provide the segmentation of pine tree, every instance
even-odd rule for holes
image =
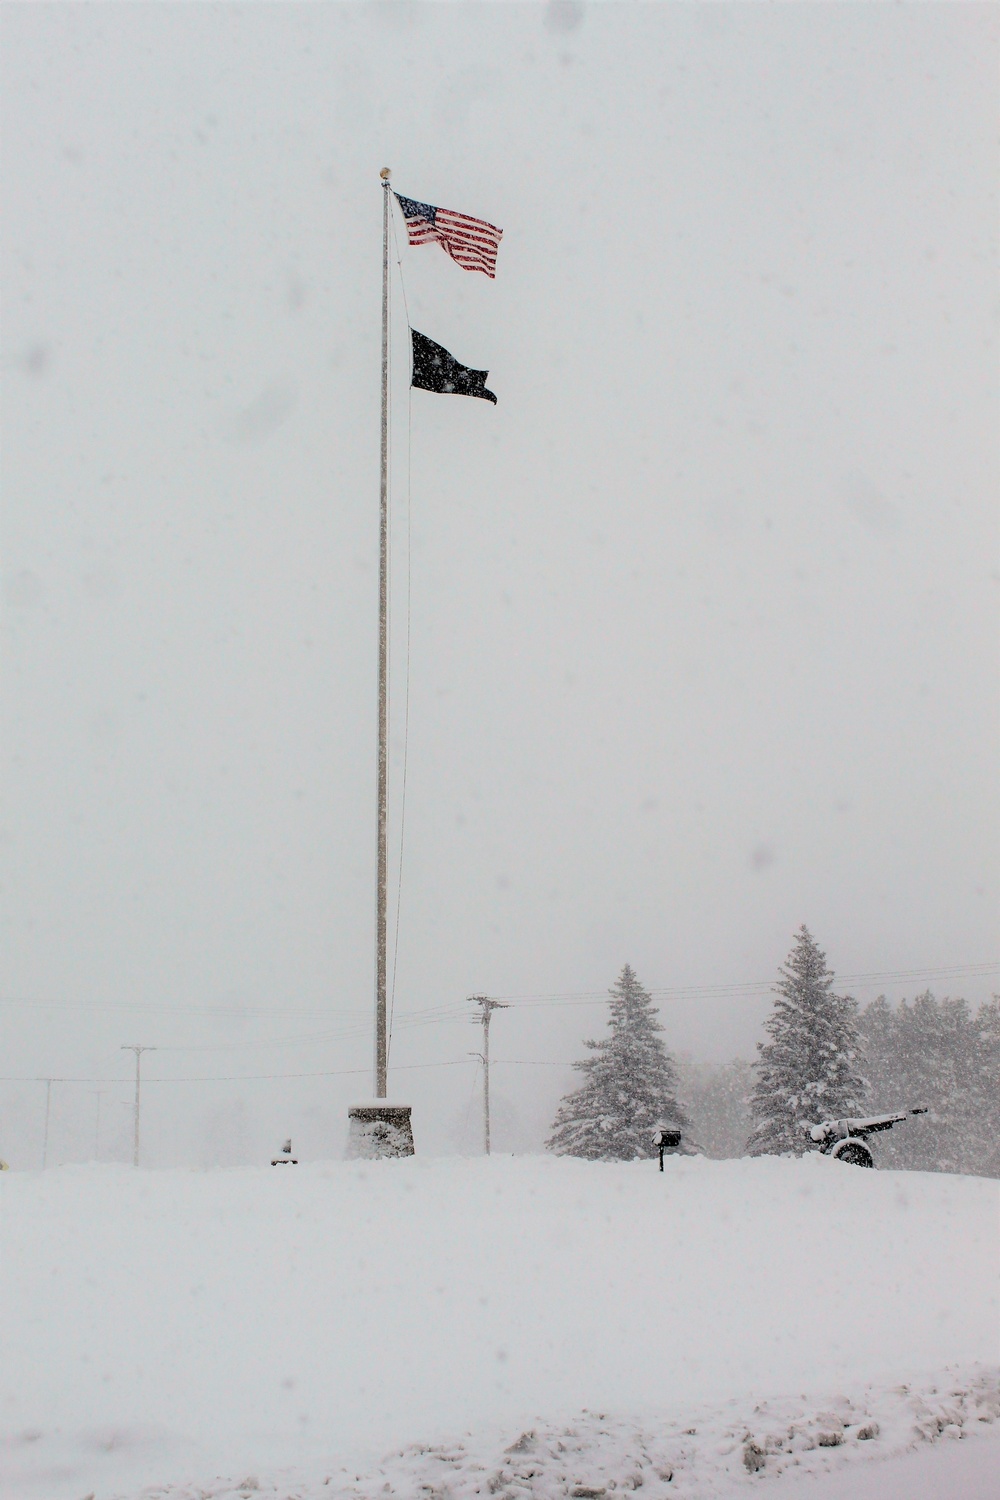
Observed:
[[[895,1009],[881,996],[860,1012],[859,1025],[864,1047],[868,1091],[866,1113],[923,1105],[930,1111],[879,1139],[879,1163],[887,1167],[1000,1176],[1000,1007],[995,1001],[982,1005],[974,1016],[963,999],[937,999],[928,991],[909,1002],[904,1000]]]
[[[991,1001],[980,1006],[975,1019],[975,1038],[973,1050],[976,1104],[972,1134],[975,1165],[966,1169],[984,1175],[1000,1178],[1000,997],[994,996]]]
[[[655,1156],[654,1133],[659,1123],[687,1124],[687,1118],[676,1098],[677,1078],[673,1060],[657,1033],[662,1032],[651,998],[627,964],[610,993],[609,1035],[600,1041],[584,1042],[594,1055],[573,1064],[586,1078],[581,1087],[565,1097],[558,1110],[547,1148],[554,1153],[594,1160],[626,1161]]]
[[[724,1064],[701,1062],[678,1058],[678,1075],[689,1118],[691,1136],[706,1157],[717,1159],[733,1159],[744,1155],[748,1134],[753,1124],[749,1108],[749,1099],[754,1083],[752,1064],[740,1057]]]
[[[806,1129],[820,1120],[859,1114],[865,1097],[864,1083],[857,1070],[860,1049],[855,1000],[832,994],[833,975],[826,967],[826,957],[804,925],[795,936],[794,944],[775,988],[777,998],[765,1028],[772,1040],[758,1044],[759,1057],[755,1064],[756,1082],[750,1103],[756,1124],[747,1142],[749,1155],[793,1153],[799,1155],[812,1148]]]
[[[921,1105],[936,1111],[944,1080],[938,1076],[948,1063],[940,1047],[940,1007],[929,991],[911,1003],[904,1000],[894,1008],[883,995],[861,1010],[858,1020],[865,1060],[866,1088],[865,1113],[878,1113]],[[941,1141],[936,1123],[928,1115],[911,1119],[877,1139],[879,1165],[893,1169],[936,1170]]]

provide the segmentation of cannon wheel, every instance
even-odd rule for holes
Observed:
[[[862,1167],[874,1168],[874,1161],[871,1151],[863,1141],[849,1138],[838,1143],[831,1154],[838,1159],[846,1163]]]

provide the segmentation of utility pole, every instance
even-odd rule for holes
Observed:
[[[490,1137],[489,1063],[489,1028],[492,1012],[497,1009],[510,1007],[502,1002],[481,995],[469,996],[470,1003],[479,1006],[479,1014],[473,1018],[474,1024],[483,1024],[483,1050],[481,1056],[484,1072],[483,1111],[483,1150],[485,1155],[490,1155],[491,1146]]]
[[[43,1158],[42,1165],[43,1171],[47,1166],[51,1094],[53,1079],[48,1078],[38,1080],[46,1083],[46,1098],[44,1124],[43,1147]]]
[[[149,1050],[157,1050],[157,1047],[134,1044],[123,1044],[119,1050],[132,1050],[135,1055],[135,1081],[134,1126],[133,1166],[138,1168],[139,1162],[140,1138],[140,1060],[142,1052]]]

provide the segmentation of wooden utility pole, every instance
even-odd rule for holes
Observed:
[[[139,1163],[140,1143],[140,1060],[142,1052],[149,1050],[157,1050],[157,1047],[134,1044],[123,1044],[120,1050],[132,1050],[135,1055],[135,1081],[133,1167],[138,1167]]]
[[[502,1002],[481,995],[469,996],[469,1001],[479,1007],[479,1015],[473,1018],[476,1024],[481,1023],[483,1028],[483,1050],[480,1055],[484,1071],[483,1112],[483,1149],[485,1156],[491,1153],[490,1122],[489,1069],[490,1065],[489,1050],[489,1028],[492,1012],[497,1009],[510,1007]]]

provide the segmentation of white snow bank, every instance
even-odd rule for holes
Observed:
[[[929,1451],[925,1449],[896,1456],[887,1461],[845,1468],[821,1477],[810,1476],[784,1481],[768,1493],[768,1500],[996,1500],[1000,1491],[1000,1442],[943,1443]]]
[[[861,1450],[857,1431],[830,1454],[887,1447],[894,1384],[912,1383],[905,1400],[925,1399],[949,1365],[971,1393],[974,1364],[998,1359],[997,1241],[998,1184],[984,1179],[861,1171],[816,1155],[798,1161],[670,1159],[662,1176],[654,1164],[594,1165],[559,1159],[405,1160],[207,1173],[148,1172],[102,1166],[2,1176],[1,1424],[8,1437],[0,1480],[5,1497],[135,1494],[140,1486],[195,1480],[207,1494],[237,1494],[239,1479],[289,1471],[300,1494],[332,1494],[357,1478],[366,1494],[388,1450],[462,1447],[469,1486],[501,1470],[495,1456],[522,1432],[582,1431],[591,1467],[652,1444],[699,1421],[714,1435],[711,1455],[688,1433],[690,1455],[665,1493],[678,1493],[682,1472],[751,1482],[743,1461],[744,1429],[765,1455],[762,1475],[823,1447],[767,1451],[768,1433],[820,1420],[826,1403],[844,1401],[886,1428]],[[545,1464],[545,1489],[567,1494],[587,1479]],[[753,1411],[786,1391],[795,1394],[789,1409]],[[594,1448],[590,1426],[608,1427]],[[439,1477],[445,1459],[424,1460]]]

